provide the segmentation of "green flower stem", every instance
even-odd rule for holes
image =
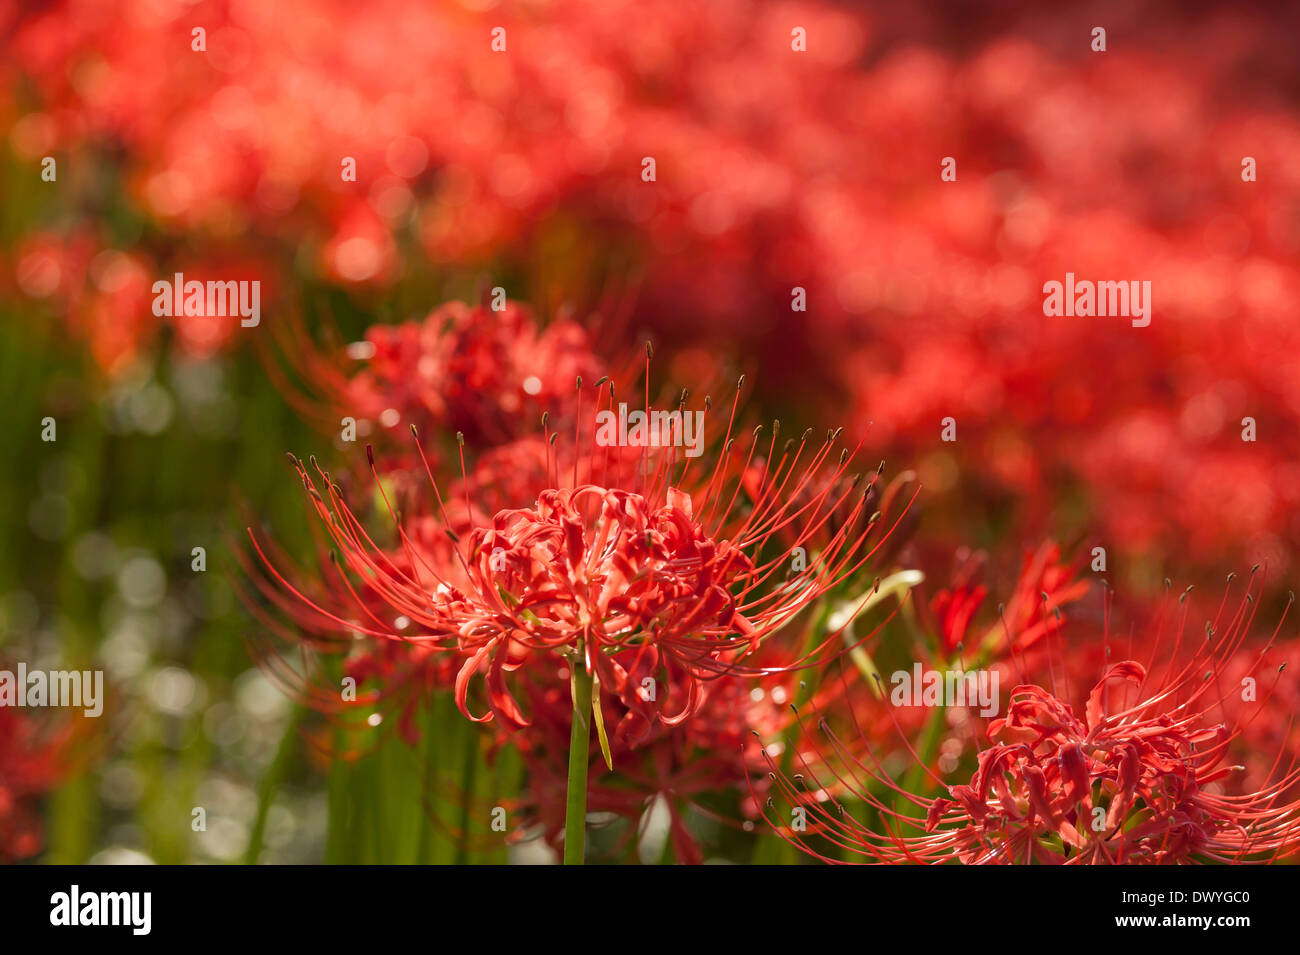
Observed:
[[[571,663],[571,693],[573,705],[567,784],[564,853],[564,865],[583,865],[585,856],[585,826],[590,738],[590,724],[593,678],[586,668],[582,647]]]
[[[263,846],[266,822],[274,796],[288,770],[297,746],[299,721],[302,715],[302,708],[295,706],[290,712],[276,753],[271,764],[266,770],[259,784],[257,809],[245,856],[245,864],[257,865]]]

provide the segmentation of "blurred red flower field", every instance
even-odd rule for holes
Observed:
[[[0,662],[104,671],[110,688],[103,718],[1,703],[0,858],[7,862],[645,863],[1271,863],[1300,851],[1294,580],[1300,561],[1300,71],[1290,44],[1300,19],[1291,5],[1102,3],[1083,8],[730,0],[709,3],[455,0],[0,3],[0,372],[11,394],[2,499],[13,542],[0,556]],[[933,673],[937,696],[898,691]],[[254,288],[257,318],[235,308]]]

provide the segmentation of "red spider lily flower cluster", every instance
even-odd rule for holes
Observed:
[[[736,445],[729,422],[722,451],[707,471],[673,448],[620,455],[621,449],[594,448],[575,454],[571,469],[551,460],[547,483],[533,488],[534,504],[498,511],[489,525],[464,528],[463,515],[476,513],[468,499],[458,520],[446,508],[459,494],[442,494],[430,468],[426,516],[397,521],[393,546],[377,545],[327,474],[297,467],[335,553],[344,598],[355,598],[351,617],[318,604],[265,565],[307,608],[317,624],[329,622],[343,639],[356,635],[457,655],[461,663],[455,682],[456,701],[466,717],[522,727],[530,721],[509,690],[511,673],[553,658],[583,666],[597,679],[597,694],[610,693],[628,708],[617,732],[643,735],[655,722],[671,726],[699,712],[702,685],[724,674],[759,672],[747,659],[761,642],[842,582],[860,572],[888,532],[867,509],[876,478],[847,480],[852,454],[836,449],[835,434],[814,442],[807,433],[779,449],[775,427],[767,438],[757,428],[747,446]],[[471,680],[480,673],[485,677],[487,712],[474,715],[469,700]],[[791,575],[796,549],[817,554],[811,570]],[[430,526],[439,522],[449,544],[437,550],[428,546]],[[670,688],[653,686],[670,666],[687,675]],[[846,506],[848,518],[827,533],[830,517]],[[398,618],[418,632],[402,633],[391,625]],[[758,494],[741,496],[743,485],[757,481]],[[808,657],[836,643],[831,633]],[[613,386],[600,390],[612,404]]]
[[[1164,624],[1147,641],[1150,659],[1106,663],[1080,714],[1070,702],[1065,674],[1052,674],[1049,686],[1024,683],[1012,689],[1004,715],[988,723],[969,784],[946,784],[926,765],[924,773],[947,793],[936,798],[904,789],[886,773],[869,743],[855,752],[817,711],[816,731],[829,745],[814,748],[819,761],[800,761],[807,776],[795,781],[768,758],[771,776],[784,799],[808,815],[808,826],[797,829],[775,816],[775,801],[767,802],[767,817],[784,837],[805,851],[831,862],[859,859],[889,863],[1044,864],[1121,864],[1215,862],[1266,863],[1300,853],[1300,768],[1278,756],[1266,781],[1247,791],[1228,792],[1228,783],[1245,768],[1230,762],[1231,746],[1245,730],[1229,718],[1227,704],[1242,686],[1225,682],[1230,662],[1239,656],[1247,660],[1246,675],[1260,677],[1286,616],[1263,647],[1247,642],[1257,608],[1251,587],[1235,610],[1224,603],[1201,637],[1188,636],[1186,611],[1181,614],[1167,659],[1160,658]],[[868,826],[845,809],[844,798],[860,799],[876,822]],[[1108,622],[1103,648],[1112,649]]]

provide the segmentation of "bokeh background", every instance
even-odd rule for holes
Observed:
[[[0,361],[6,439],[0,449],[0,660],[106,669],[114,714],[93,730],[35,727],[45,751],[0,741],[0,809],[16,804],[9,855],[51,861],[501,861],[507,854],[427,825],[420,752],[380,735],[358,760],[327,760],[303,743],[301,714],[252,662],[233,554],[249,519],[271,522],[287,550],[310,546],[286,450],[342,462],[358,451],[322,432],[274,369],[288,357],[502,287],[546,321],[574,318],[612,362],[649,337],[672,368],[748,373],[760,411],[802,424],[842,427],[925,486],[908,560],[941,577],[979,554],[1009,589],[1024,552],[1055,538],[1073,555],[1107,548],[1107,579],[1131,601],[1266,563],[1280,607],[1300,543],[1300,67],[1293,52],[1300,14],[1294,4],[1092,3],[1064,9],[1032,3],[557,2],[0,2]],[[152,316],[152,281],[173,275],[261,280],[263,324]],[[1041,286],[1070,270],[1082,278],[1151,280],[1153,323],[1043,317]],[[519,783],[508,753],[490,771],[474,734],[430,712],[429,733],[458,787],[434,798],[440,819]],[[762,859],[761,832],[715,831],[709,858]],[[942,158],[956,158],[957,181],[940,181]],[[1258,181],[1242,182],[1243,156],[1257,160]],[[1094,26],[1107,29],[1106,52],[1090,49]],[[206,832],[190,828],[194,806],[207,808]],[[792,288],[806,289],[807,311],[791,311]],[[957,442],[939,438],[946,416],[957,420]],[[343,157],[356,159],[356,182],[339,177]],[[206,548],[207,571],[192,570],[192,548]],[[57,441],[41,440],[43,418],[57,420]],[[506,28],[507,50],[491,49],[493,27]],[[806,30],[807,51],[791,50],[792,29]],[[1257,421],[1257,441],[1241,440],[1245,416]],[[56,181],[41,180],[43,158],[57,161]],[[643,158],[655,158],[656,181],[641,179]],[[546,858],[523,844],[514,859]]]

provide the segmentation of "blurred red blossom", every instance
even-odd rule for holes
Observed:
[[[543,413],[554,428],[571,426],[576,413],[578,380],[594,383],[608,366],[595,352],[587,331],[575,321],[561,317],[542,324],[529,308],[507,300],[498,308],[451,301],[436,308],[423,319],[393,325],[371,324],[362,339],[344,347],[320,347],[300,321],[286,323],[279,355],[267,355],[267,364],[285,396],[323,430],[336,431],[343,416],[356,419],[359,435],[371,439],[385,454],[408,451],[411,426],[444,444],[454,435],[474,453],[508,448],[513,441],[541,434]]]
[[[12,707],[2,706],[0,710],[0,862],[10,863],[37,855],[44,846],[44,827],[40,800],[68,776],[74,751],[75,723],[63,722],[52,727]]]
[[[903,9],[849,10],[822,3],[732,0],[689,12],[670,2],[555,2],[492,13],[509,38],[505,52],[493,50],[487,19],[456,4],[421,6],[388,0],[359,9],[343,3],[200,4],[207,49],[190,51],[191,20],[141,1],[113,7],[62,2],[9,14],[11,70],[28,82],[32,97],[3,104],[14,116],[13,148],[23,159],[95,149],[111,154],[138,209],[200,249],[254,228],[286,272],[305,243],[321,280],[353,288],[395,284],[422,272],[421,255],[441,268],[510,269],[580,300],[614,276],[641,278],[636,317],[667,349],[709,347],[738,357],[816,415],[848,408],[853,428],[918,467],[950,543],[968,542],[995,512],[1011,540],[1091,526],[1148,581],[1159,576],[1147,555],[1178,549],[1199,567],[1266,558],[1279,570],[1292,560],[1300,512],[1295,475],[1300,417],[1291,306],[1300,290],[1296,269],[1299,123],[1276,78],[1295,74],[1272,16],[1237,7],[1190,14],[1168,4],[1115,5],[1107,15],[1126,40],[1099,57],[1070,28],[1019,2],[997,17]],[[1150,328],[1042,315],[1042,284],[1066,273],[1153,282],[1155,316]],[[958,441],[937,440],[945,417],[958,421]],[[939,179],[941,159],[956,159],[956,181]],[[1257,441],[1240,440],[1246,417],[1258,421]],[[807,312],[791,311],[793,289],[806,291]],[[1242,181],[1243,158],[1258,162],[1255,181]],[[792,48],[793,27],[806,31],[806,51]],[[640,178],[647,156],[657,164],[653,183]],[[949,21],[962,23],[963,44],[951,42]]]

